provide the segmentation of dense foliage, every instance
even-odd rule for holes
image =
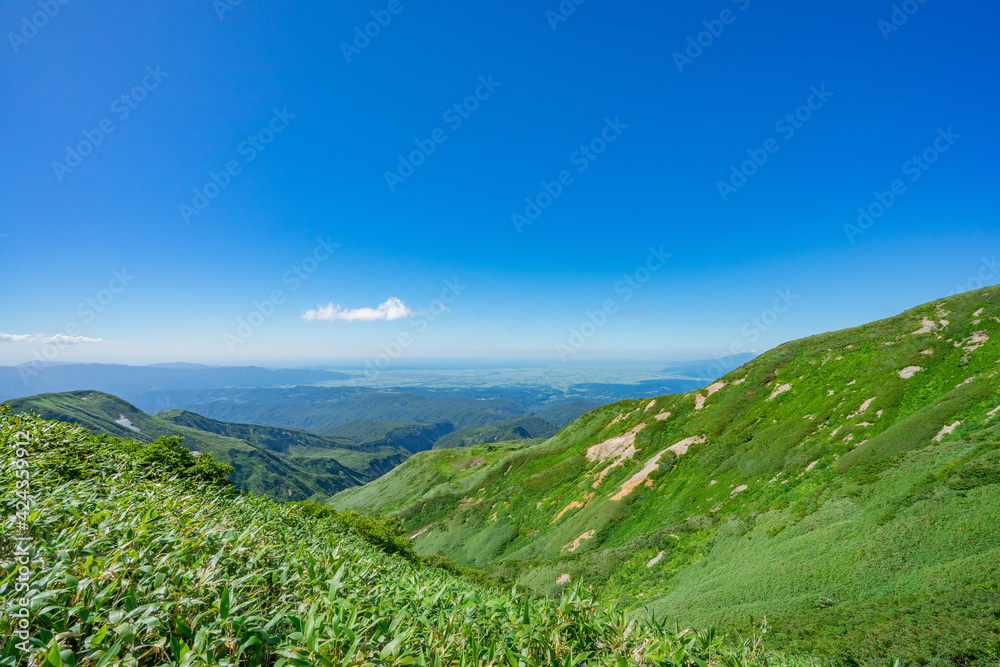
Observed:
[[[415,562],[402,540],[397,520],[363,517],[300,505],[281,505],[218,482],[226,467],[211,463],[207,455],[187,457],[170,438],[149,445],[91,433],[77,426],[0,412],[0,446],[4,452],[0,483],[6,516],[0,538],[1,664],[61,666],[168,665],[497,665],[790,665],[767,652],[760,632],[727,643],[712,630],[697,632],[670,627],[661,621],[632,619],[619,609],[604,609],[579,589],[553,600],[536,599],[513,592],[476,586],[443,570]],[[19,482],[30,483],[31,507],[18,523]],[[25,556],[19,555],[21,537],[27,537]]]

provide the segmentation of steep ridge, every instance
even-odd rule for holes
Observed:
[[[700,391],[622,402],[589,412],[546,442],[512,452],[463,479],[435,481],[404,508],[385,503],[395,482],[413,484],[409,470],[423,464],[420,454],[377,482],[383,494],[354,490],[331,500],[336,506],[395,511],[414,534],[418,551],[444,554],[459,563],[486,568],[541,593],[552,594],[581,581],[601,588],[601,596],[691,623],[745,624],[748,615],[769,616],[789,647],[821,648],[861,665],[875,648],[916,650],[923,664],[974,664],[975,646],[995,645],[1000,615],[1000,419],[1000,287],[945,298],[880,322],[791,342],[764,354]]]
[[[331,495],[343,489],[367,482],[390,470],[409,456],[408,450],[374,443],[362,444],[347,438],[320,436],[304,431],[246,424],[231,424],[180,411],[169,411],[153,417],[118,397],[95,391],[76,391],[56,394],[47,394],[6,401],[15,413],[34,413],[45,418],[80,424],[92,431],[148,443],[162,436],[181,436],[187,449],[210,452],[217,459],[233,466],[236,470],[229,479],[240,488],[281,500],[300,500]]]

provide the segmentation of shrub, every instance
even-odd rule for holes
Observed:
[[[194,479],[214,483],[226,483],[226,479],[234,470],[233,466],[217,461],[210,453],[204,452],[196,456],[181,445],[183,438],[179,436],[163,436],[151,443],[139,447],[137,453],[140,463],[151,464],[161,472],[171,476]]]
[[[397,554],[413,562],[420,562],[420,557],[416,554],[411,541],[405,533],[402,522],[399,518],[386,515],[363,515],[351,510],[338,511],[330,506],[307,501],[290,503],[299,509],[304,515],[328,520],[341,532],[352,532],[379,549],[386,553]]]

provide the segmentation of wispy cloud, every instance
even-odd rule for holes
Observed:
[[[0,332],[0,342],[22,342],[45,343],[54,343],[62,345],[68,345],[98,343],[105,342],[105,339],[95,338],[90,338],[82,336],[70,336],[63,334],[48,335],[44,334],[9,334]]]
[[[391,297],[375,308],[344,309],[339,305],[331,303],[324,307],[321,306],[314,310],[310,310],[303,314],[302,319],[308,321],[322,321],[369,322],[382,320],[390,321],[414,317],[417,313],[405,305],[399,298]]]

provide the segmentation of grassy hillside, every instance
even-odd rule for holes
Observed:
[[[840,664],[883,664],[887,654],[913,665],[994,665],[1000,660],[1000,435],[1000,288],[950,297],[873,324],[790,342],[757,358],[701,391],[619,403],[592,411],[544,443],[510,452],[463,479],[410,490],[431,454],[419,454],[377,482],[380,495],[356,489],[333,499],[333,504],[392,508],[414,534],[419,552],[444,554],[461,564],[483,567],[543,594],[556,595],[577,581],[600,587],[601,597],[698,625],[714,621],[742,627],[750,614],[773,621],[782,647],[826,653]],[[399,509],[380,498],[417,498]]]
[[[412,463],[402,465],[394,475],[383,476],[384,484],[379,480],[340,492],[329,503],[338,509],[362,509],[369,512],[388,513],[417,502],[424,497],[435,497],[457,484],[472,487],[481,476],[477,474],[510,453],[523,449],[526,445],[519,443],[501,443],[466,447],[459,449],[447,449],[424,452],[410,459]]]
[[[300,500],[317,496],[328,496],[341,490],[374,479],[406,459],[408,452],[375,443],[363,446],[349,439],[318,436],[304,431],[243,424],[227,424],[189,413],[172,411],[156,416],[150,416],[120,398],[99,392],[79,391],[57,394],[46,394],[7,401],[15,413],[32,412],[46,418],[80,424],[96,432],[148,442],[163,436],[181,436],[187,449],[209,452],[216,458],[235,467],[231,479],[238,487],[277,499]]]
[[[557,427],[545,420],[535,416],[523,415],[485,426],[471,428],[453,432],[438,439],[434,444],[435,449],[462,447],[478,444],[528,440],[551,437],[558,431]]]
[[[411,557],[386,552],[399,539],[389,522],[358,521],[241,494],[217,483],[218,465],[161,443],[151,445],[91,434],[76,426],[10,415],[0,408],[0,499],[7,514],[0,535],[0,664],[93,667],[213,666],[282,667],[396,665],[482,665],[532,667],[545,665],[686,666],[806,665],[806,661],[781,660],[761,647],[759,635],[727,644],[713,632],[669,631],[663,623],[632,620],[573,591],[552,601],[481,587]]]

